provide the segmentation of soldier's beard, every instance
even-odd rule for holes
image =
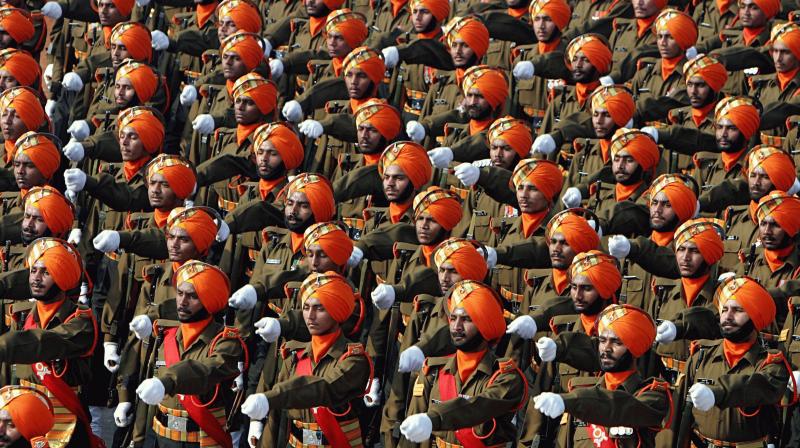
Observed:
[[[297,223],[292,223],[285,221],[286,226],[288,230],[295,233],[302,234],[304,233],[306,229],[316,222],[313,213],[309,218],[301,222]]]
[[[626,371],[632,369],[634,361],[634,359],[630,352],[631,351],[626,351],[624,355],[618,359],[617,359],[615,364],[609,367],[602,367],[602,361],[601,364],[601,368],[603,372],[608,372],[613,373]]]
[[[259,171],[258,174],[259,178],[266,181],[274,180],[279,178],[285,175],[286,171],[285,165],[282,161],[278,166],[271,169],[267,174],[263,175]]]
[[[596,299],[590,306],[581,311],[575,310],[579,313],[588,316],[594,316],[598,314],[605,308],[607,301],[601,298]]]
[[[41,295],[33,295],[33,298],[44,303],[50,303],[55,301],[60,297],[58,297],[62,291],[54,284],[45,294]]]
[[[409,183],[404,191],[399,195],[395,201],[391,201],[398,204],[402,204],[406,202],[411,198],[414,193],[414,188],[413,184],[409,182]]]
[[[457,349],[463,352],[477,352],[481,347],[484,341],[483,337],[480,334],[476,334],[473,338],[465,342],[460,345],[456,345]]]
[[[725,330],[724,328],[720,328],[723,338],[735,343],[739,343],[744,342],[751,338],[752,334],[756,331],[752,320],[750,320],[738,329],[734,331]]]
[[[676,213],[669,221],[665,221],[662,225],[654,225],[651,220],[650,226],[651,224],[651,229],[660,232],[667,232],[675,230],[680,224],[678,217]]]
[[[182,319],[178,318],[181,323],[189,323],[198,322],[205,319],[209,316],[209,313],[204,307],[189,317]]]
[[[24,245],[26,246],[33,242],[34,241],[39,238],[49,237],[53,236],[52,233],[49,228],[41,235],[36,235],[28,236],[25,231],[21,232],[21,237]]]

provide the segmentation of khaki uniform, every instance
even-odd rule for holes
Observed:
[[[720,32],[731,27],[738,19],[737,5],[731,4],[727,10],[723,12],[720,11],[716,3],[708,2],[703,2],[696,4],[692,16],[698,28],[698,37],[697,42],[701,42],[705,40],[719,35]]]
[[[667,116],[667,120],[670,125],[699,130],[709,135],[715,134],[713,109],[705,116],[698,126],[692,118],[693,107],[689,106],[682,107],[670,110]],[[674,159],[669,165],[670,172],[680,172],[689,173],[695,168],[691,156],[673,151],[669,154]],[[672,149],[672,146],[680,147],[680,144],[672,144],[667,140],[662,139],[662,131],[660,128],[659,133],[659,140],[666,149]],[[714,146],[707,148],[698,148],[701,149],[714,149]]]
[[[751,90],[748,95],[758,100],[765,106],[774,103],[781,103],[786,102],[800,92],[800,75],[795,75],[782,90],[777,79],[777,74],[755,76],[750,79]],[[783,141],[786,135],[786,125],[771,129],[765,129],[760,131],[761,142],[768,145],[775,146],[779,148],[783,146]]]
[[[637,68],[637,58],[644,56],[653,56],[657,54],[655,34],[649,28],[639,34],[637,18],[614,18],[612,22],[612,32],[608,39],[612,53],[612,72],[610,76],[618,83],[625,82],[632,78]]]
[[[662,68],[663,60],[659,58],[642,58],[637,62],[638,70],[630,81],[633,94],[636,99],[638,115],[648,122],[665,123],[669,110],[669,105],[671,101],[688,104],[688,97],[684,80],[683,65],[687,60],[681,59],[666,79],[662,77]]]

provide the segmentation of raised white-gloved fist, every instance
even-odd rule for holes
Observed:
[[[68,189],[64,193],[68,200],[74,204],[76,204],[76,202],[78,198],[78,192]]]
[[[249,425],[248,436],[248,443],[251,448],[256,448],[261,437],[264,429],[264,424],[257,420],[252,420]]]
[[[443,169],[447,168],[452,161],[454,157],[452,150],[448,147],[438,147],[431,150],[427,153],[430,160],[432,164],[435,168]]]
[[[658,129],[652,126],[645,126],[640,129],[642,132],[648,134],[657,144],[659,140],[659,134]]]
[[[133,332],[138,339],[142,340],[150,337],[153,331],[151,319],[146,315],[136,315],[131,321],[129,325],[129,329]]]
[[[537,331],[537,325],[533,318],[527,315],[523,315],[518,317],[508,325],[506,333],[511,334],[516,334],[523,339],[532,339]]]
[[[111,230],[102,230],[93,240],[93,245],[96,250],[106,253],[115,251],[119,249],[120,241],[120,237],[119,232]]]
[[[488,159],[481,159],[471,162],[472,165],[476,167],[481,168],[485,167],[492,166],[492,160],[487,158]]]
[[[429,440],[432,432],[432,421],[425,413],[410,415],[400,424],[400,431],[406,439],[413,443],[420,443]]]
[[[293,122],[298,123],[302,120],[304,115],[300,103],[295,100],[292,100],[285,103],[282,109],[282,113],[287,120]]]
[[[599,78],[601,85],[606,86],[614,85],[615,81],[609,76],[603,76]]]
[[[194,130],[200,134],[205,134],[205,135],[213,133],[215,127],[214,118],[209,114],[199,114],[192,122],[192,126]]]
[[[384,283],[379,285],[372,291],[371,296],[373,302],[378,309],[383,310],[389,309],[393,304],[395,300],[395,293],[394,288],[390,285]]]
[[[791,376],[788,381],[788,385],[787,386],[790,391],[794,391],[795,384],[800,384],[800,371],[793,371]]]
[[[91,130],[86,120],[76,120],[68,127],[67,131],[75,140],[81,141],[87,138],[90,134]]]
[[[133,422],[134,414],[131,412],[132,408],[132,402],[120,402],[115,409],[113,414],[115,425],[120,428],[129,426]]]
[[[561,199],[562,202],[566,208],[570,208],[579,207],[583,198],[579,189],[575,187],[569,187],[564,193]]]
[[[363,398],[365,405],[369,408],[371,408],[379,406],[381,402],[380,393],[380,380],[374,377],[370,385],[369,391]]]
[[[347,262],[347,267],[354,267],[361,263],[362,259],[364,258],[364,254],[362,250],[354,246],[351,254]]]
[[[76,162],[80,161],[85,157],[85,151],[83,145],[79,142],[74,139],[70,139],[70,141],[64,146],[62,150],[65,156],[68,160]]]
[[[425,128],[418,121],[412,120],[406,124],[406,133],[411,140],[419,144],[425,138],[426,134]]]
[[[733,277],[735,277],[736,274],[733,272],[726,272],[719,275],[718,280],[719,283],[721,283]]]
[[[255,333],[259,336],[266,342],[271,343],[276,341],[280,337],[281,331],[281,327],[278,319],[270,317],[264,317],[255,323],[254,325],[256,329]]]
[[[622,235],[613,235],[609,237],[608,244],[609,254],[616,258],[621,259],[627,257],[630,252],[631,246],[630,242],[628,238]]]
[[[246,284],[232,294],[228,301],[229,306],[237,309],[244,310],[252,309],[255,305],[257,300],[257,292],[252,285]]]
[[[120,356],[118,352],[118,344],[113,342],[104,342],[103,346],[104,350],[104,365],[107,370],[112,373],[117,371],[119,368]]]
[[[81,242],[82,236],[82,230],[77,228],[71,230],[68,236],[67,241],[69,243],[73,245],[77,245]]]
[[[486,261],[488,269],[493,269],[497,264],[497,254],[496,249],[490,246],[485,246],[486,252]]]
[[[48,90],[48,92],[51,88],[54,68],[52,62],[45,67],[45,68],[43,72],[43,79]]]
[[[240,372],[234,380],[231,389],[232,391],[236,392],[243,389],[244,383],[244,362],[239,361],[237,365],[239,372]]]
[[[261,420],[265,418],[269,412],[269,402],[265,395],[261,393],[257,393],[249,396],[242,405],[241,408],[242,413],[251,418],[251,420]]]
[[[300,132],[310,138],[315,139],[319,138],[324,132],[324,128],[320,122],[312,119],[306,119],[297,126]]]
[[[425,360],[425,356],[421,349],[414,345],[401,352],[398,361],[398,371],[402,373],[417,371],[422,368]]]
[[[165,393],[165,388],[162,382],[156,378],[150,378],[143,381],[136,390],[137,395],[140,397],[142,401],[149,405],[155,405],[160,403],[164,399]]]
[[[474,185],[478,182],[480,175],[480,168],[468,162],[467,163],[463,163],[455,167],[454,174],[464,186],[470,187]]]
[[[82,80],[78,74],[74,72],[69,72],[63,75],[62,82],[62,87],[68,91],[77,92],[83,88],[84,84]]]
[[[715,398],[713,393],[709,387],[701,383],[695,383],[689,390],[690,398],[695,408],[704,412],[709,410],[715,405]]]
[[[399,53],[397,47],[393,46],[383,48],[382,52],[384,59],[386,69],[392,69],[398,65],[399,59]]]
[[[677,329],[674,323],[668,320],[665,320],[658,325],[655,340],[658,343],[664,344],[673,342],[675,340],[677,333]]]
[[[195,102],[198,96],[198,92],[195,86],[191,85],[185,85],[182,90],[179,97],[181,106],[189,106]]]
[[[52,99],[48,99],[46,102],[44,109],[46,115],[52,119],[57,105],[56,101]]]
[[[61,6],[55,1],[47,1],[41,8],[41,13],[46,17],[56,20],[62,16],[63,12]]]
[[[537,350],[542,361],[547,362],[551,362],[556,359],[557,350],[557,346],[554,340],[550,338],[546,337],[541,337],[536,343]]]
[[[230,235],[230,229],[227,223],[223,220],[219,221],[215,220],[218,224],[218,230],[216,235],[215,240],[220,243],[225,242]]]
[[[262,47],[264,57],[268,57],[271,53],[273,48],[271,42],[267,39],[260,39],[258,42],[260,47]]]
[[[79,168],[71,168],[64,171],[65,184],[68,189],[76,193],[82,191],[85,186],[86,181],[87,177],[85,173]]]
[[[280,59],[274,58],[270,59],[269,63],[271,79],[275,81],[281,78],[284,72],[284,64]]]
[[[533,63],[529,61],[519,61],[514,67],[512,72],[514,77],[519,80],[528,80],[533,78],[535,73],[535,67]]]
[[[544,392],[534,398],[534,407],[543,414],[551,418],[556,418],[563,414],[565,410],[565,405],[562,397],[558,394],[548,392]]]
[[[694,58],[698,55],[698,51],[696,47],[692,46],[685,51],[685,55],[687,60],[690,60]]]
[[[536,137],[531,147],[531,153],[538,153],[546,155],[553,153],[556,149],[556,144],[554,138],[549,134],[543,134]]]
[[[152,48],[156,51],[161,51],[167,49],[169,46],[169,37],[163,32],[159,30],[152,30],[151,33],[151,44]]]

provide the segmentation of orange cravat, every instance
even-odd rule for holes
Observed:
[[[380,153],[376,153],[372,154],[363,154],[364,164],[367,166],[376,165],[379,161],[382,154]]]
[[[198,3],[196,7],[197,20],[198,28],[202,28],[206,23],[212,16],[216,9],[219,2],[215,1],[207,4],[202,4]]]
[[[341,329],[338,329],[334,332],[323,335],[311,335],[311,341],[314,363],[317,364],[335,342],[341,334]]]
[[[517,19],[521,19],[520,18],[525,16],[528,11],[528,7],[524,7],[522,8],[507,8],[507,14]]]
[[[332,58],[332,64],[335,76],[340,76],[342,72],[343,64],[343,60],[344,58],[339,57],[336,57]]]
[[[749,350],[755,342],[755,337],[752,340],[739,343],[733,342],[726,339],[723,340],[723,349],[724,355],[729,367],[730,368],[734,367],[739,361]]]
[[[708,115],[716,106],[716,101],[709,104],[698,109],[692,107],[692,119],[696,126],[700,127],[701,123],[705,120]]]
[[[284,175],[276,179],[270,180],[259,179],[259,191],[261,199],[265,200],[267,197],[274,189],[277,186],[287,178]]]
[[[156,224],[158,228],[162,228],[166,225],[167,219],[171,211],[163,211],[159,209],[154,209],[154,219]]]
[[[325,17],[309,17],[309,24],[311,36],[314,37],[322,31],[327,20],[327,16]]]
[[[558,295],[562,295],[562,294],[566,289],[569,284],[568,274],[567,270],[552,268],[552,276],[553,286]]]
[[[52,318],[66,299],[64,299],[54,302],[48,303],[44,303],[41,301],[37,301],[36,305],[40,326],[43,329],[47,328],[47,326]]]
[[[470,135],[474,135],[479,133],[489,128],[493,122],[495,118],[490,118],[485,120],[474,120],[472,118],[469,122],[469,129]]]
[[[624,185],[619,183],[615,184],[615,197],[617,202],[620,202],[626,200],[632,196],[635,192],[641,185],[643,181],[641,181],[631,185]]]
[[[725,171],[728,172],[732,169],[746,149],[743,149],[739,151],[734,153],[722,152],[721,157]]]
[[[621,372],[606,372],[604,375],[607,390],[615,390],[636,371],[633,369]]]
[[[417,36],[418,39],[432,39],[436,38],[441,31],[441,28],[438,27],[428,32],[418,33]]]
[[[126,160],[123,164],[123,169],[126,180],[130,181],[140,170],[143,167],[150,161],[151,157],[149,155],[132,162]]]
[[[437,246],[438,245],[421,245],[421,250],[424,257],[426,266],[431,266],[431,257]]]
[[[104,45],[106,48],[110,48],[110,39],[112,32],[112,27],[108,26],[103,26],[102,29],[104,36]]]
[[[257,122],[252,124],[246,125],[237,125],[236,136],[237,134],[237,145],[241,145],[258,127],[265,123]]]
[[[390,218],[392,223],[395,224],[399,222],[405,214],[412,204],[411,200],[407,201],[407,202],[400,204],[393,202],[389,204]]]
[[[795,245],[791,244],[785,248],[776,250],[772,250],[766,249],[764,251],[765,258],[772,273],[776,271],[782,267],[786,258],[793,252]]]
[[[210,316],[205,319],[196,322],[182,323],[180,327],[182,335],[184,351],[187,350],[212,320],[213,316]]]
[[[579,314],[580,320],[585,333],[591,336],[594,332],[597,315],[591,315]]]
[[[663,232],[655,231],[655,230],[651,232],[651,240],[661,247],[665,247],[669,245],[673,240],[674,235],[674,231]]]
[[[541,225],[548,214],[549,210],[545,210],[537,213],[523,213],[521,216],[522,221],[523,233],[526,238],[530,237]]]
[[[764,31],[764,27],[756,28],[752,28],[744,27],[742,36],[743,36],[746,46],[750,46],[753,41]]]
[[[789,72],[781,73],[777,73],[777,77],[781,91],[783,91],[791,80],[794,79],[800,69],[799,67]]]
[[[355,111],[363,104],[373,98],[371,97],[366,97],[368,98],[358,99],[349,99],[351,111]]]
[[[290,232],[291,240],[292,253],[295,254],[300,250],[303,244],[303,233]]]
[[[646,33],[650,31],[652,25],[657,17],[657,14],[655,14],[648,18],[640,19],[636,19],[637,23],[637,37],[640,38]]]
[[[5,160],[6,164],[11,164],[12,161],[16,151],[15,142],[12,142],[8,140],[6,140],[5,142],[4,140],[5,156]]]
[[[672,74],[684,57],[684,55],[680,55],[673,58],[661,58],[662,67],[661,72],[662,80],[665,80]]]
[[[610,140],[608,139],[601,139],[599,143],[600,144],[601,152],[604,163],[608,163],[608,162],[610,158]]]
[[[550,53],[556,50],[560,44],[561,41],[560,38],[556,38],[548,42],[538,42],[538,54],[542,55]]]
[[[688,306],[692,306],[692,304],[702,289],[709,277],[709,273],[699,278],[690,278],[682,277],[681,281],[685,298]]]
[[[716,4],[719,12],[723,14],[729,10],[731,4],[735,3],[734,2],[733,0],[716,0]]]
[[[459,350],[456,352],[457,360],[457,366],[462,385],[463,385],[477,367],[487,352],[487,350],[476,352],[464,352]]]
[[[754,224],[758,224],[756,212],[758,208],[758,203],[755,201],[751,201],[748,209],[751,220]]]
[[[401,10],[406,6],[407,2],[407,0],[391,0],[391,5],[392,13],[393,17],[396,17]]]
[[[599,81],[595,81],[587,84],[581,83],[576,83],[575,90],[578,102],[582,107],[587,99],[600,84]]]

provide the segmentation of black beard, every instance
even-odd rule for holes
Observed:
[[[431,242],[428,246],[436,246],[450,236],[450,232],[446,230],[443,228],[441,228],[436,236]]]
[[[666,222],[662,226],[658,227],[651,225],[652,230],[663,232],[674,231],[680,224],[679,219],[676,214],[672,219]]]
[[[312,214],[309,218],[299,223],[295,224],[291,224],[285,220],[285,224],[288,230],[295,233],[302,235],[306,229],[316,222],[314,215]]]
[[[583,311],[574,310],[579,313],[588,316],[593,316],[599,314],[606,306],[607,300],[599,298]]]
[[[184,319],[177,319],[182,323],[189,323],[198,322],[205,319],[210,315],[208,311],[204,307],[189,317]]]
[[[694,279],[699,278],[709,273],[710,267],[704,260],[702,263],[695,272],[695,273],[689,276],[685,277],[686,278],[690,278]]]
[[[722,148],[722,152],[733,153],[735,153],[739,151],[745,147],[746,141],[743,135],[740,134],[740,135],[730,148],[726,150]]]
[[[378,144],[375,149],[368,151],[363,151],[360,145],[356,146],[357,151],[362,154],[378,154],[382,153],[388,144],[388,143],[385,137],[381,136],[380,140]]]
[[[636,184],[634,183],[640,182],[643,178],[643,169],[640,164],[636,169],[629,177],[628,179],[619,183],[626,186]]]
[[[439,25],[438,21],[434,18],[432,18],[428,25],[422,32],[423,33],[429,33],[438,27]]]
[[[413,196],[415,191],[414,187],[412,183],[409,183],[406,188],[398,198],[394,201],[393,202],[401,204],[406,202]]]
[[[25,236],[25,233],[21,232],[21,236],[23,243],[23,245],[27,246],[31,243],[37,239],[46,237],[50,237],[53,236],[52,233],[49,228],[41,235],[39,236],[34,236],[33,238],[29,238]]]
[[[471,339],[464,343],[459,346],[456,346],[457,349],[463,352],[474,352],[478,351],[481,345],[485,341],[480,332]]]
[[[20,437],[20,438],[12,443],[13,444],[8,445],[8,448],[29,448],[31,447],[30,442],[26,440],[22,437]],[[3,439],[7,441],[9,439],[3,435]]]
[[[271,170],[268,175],[261,175],[259,171],[258,177],[263,180],[268,181],[277,179],[285,175],[287,171],[285,165],[282,161],[280,165]]]
[[[750,320],[740,328],[733,332],[726,332],[721,326],[720,328],[723,338],[735,343],[745,342],[749,339],[756,330],[752,321]]]
[[[634,363],[634,359],[630,352],[631,351],[626,351],[624,355],[619,359],[617,361],[615,365],[609,368],[603,368],[602,371],[613,373],[626,371],[631,369]]]
[[[50,303],[56,301],[58,297],[57,297],[62,291],[58,286],[54,284],[44,295],[38,296],[33,295],[33,298],[44,303]]]

